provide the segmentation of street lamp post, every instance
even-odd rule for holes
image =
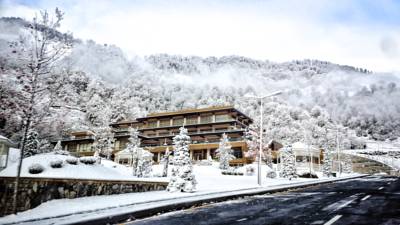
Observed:
[[[262,186],[261,185],[261,164],[262,152],[262,148],[263,142],[262,144],[263,138],[263,99],[270,97],[276,96],[282,94],[281,90],[264,96],[256,96],[248,94],[245,95],[246,98],[252,98],[256,99],[260,101],[260,142],[258,160],[258,168],[257,179],[258,185]]]

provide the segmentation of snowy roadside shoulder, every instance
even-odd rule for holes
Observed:
[[[180,204],[190,204],[191,202],[210,201],[223,198],[259,194],[278,191],[331,182],[360,177],[366,175],[351,175],[339,178],[323,179],[308,181],[300,180],[283,183],[275,182],[268,186],[260,187],[241,188],[234,190],[202,191],[191,193],[170,193],[167,195],[165,191],[161,191],[142,193],[135,193],[105,196],[97,196],[72,199],[63,199],[55,200],[44,203],[33,209],[13,215],[0,218],[0,224],[31,223],[50,224],[57,222],[57,224],[65,224],[98,218],[109,217],[126,213],[132,213],[147,210],[155,210],[153,208],[177,206]]]

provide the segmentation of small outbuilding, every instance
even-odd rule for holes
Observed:
[[[15,145],[12,141],[5,137],[1,135],[0,136],[0,171],[7,167],[8,157],[9,157],[10,147],[14,147]]]
[[[296,142],[291,145],[295,156],[296,162],[296,167],[300,168],[304,167],[305,168],[312,167],[314,171],[320,171],[321,161],[321,150],[311,145],[308,145],[304,143],[300,142]],[[279,156],[280,158],[280,153]]]

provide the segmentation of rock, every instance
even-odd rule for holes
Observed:
[[[34,182],[34,183],[32,187],[33,192],[37,192],[38,186],[37,182]]]
[[[76,198],[76,192],[75,191],[71,191],[70,194],[69,198]]]

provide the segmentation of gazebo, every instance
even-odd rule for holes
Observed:
[[[120,151],[116,153],[115,152],[115,156],[114,161],[117,163],[124,165],[131,166],[132,164],[132,153],[125,149]]]

